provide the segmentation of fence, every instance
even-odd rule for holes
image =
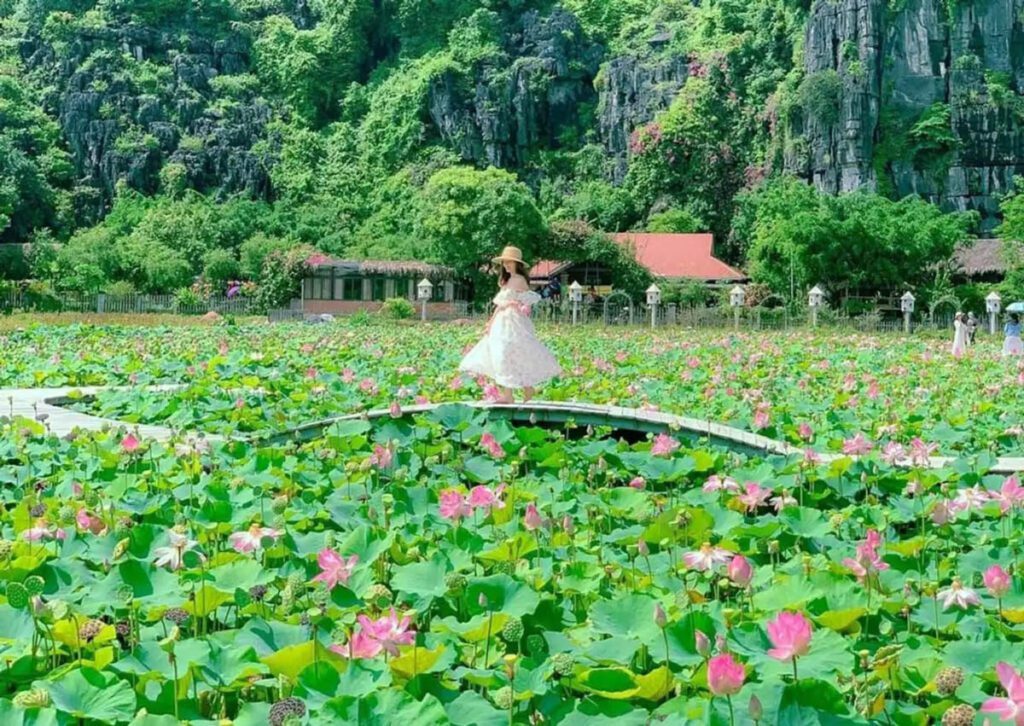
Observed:
[[[113,313],[118,314],[165,314],[200,315],[213,311],[223,315],[252,315],[252,301],[243,297],[230,298],[219,296],[197,300],[182,299],[172,295],[150,295],[146,294],[112,295],[101,293],[66,293],[41,295],[30,291],[10,291],[0,294],[0,310],[6,311],[19,310],[47,312]]]

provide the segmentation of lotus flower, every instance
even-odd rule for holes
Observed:
[[[856,576],[862,582],[871,575],[888,569],[889,565],[883,562],[876,549],[881,545],[881,535],[875,530],[869,529],[864,542],[859,545],[856,550],[856,558],[847,558],[842,561]]]
[[[173,571],[183,568],[183,557],[186,552],[195,550],[198,546],[198,542],[190,539],[184,534],[171,529],[168,533],[169,546],[160,547],[153,549],[154,559],[154,565],[158,567],[169,566]],[[205,560],[202,554],[197,553],[201,559]]]
[[[232,533],[228,538],[228,542],[235,551],[242,553],[249,553],[262,549],[262,542],[263,538],[269,538],[275,540],[281,536],[282,532],[274,528],[264,527],[254,523],[248,530]]]
[[[329,548],[324,548],[318,554],[317,561],[321,572],[313,578],[313,582],[323,582],[330,591],[339,583],[346,585],[359,559],[358,555],[352,555],[347,560],[334,550]]]
[[[911,460],[914,465],[925,467],[929,465],[930,459],[934,452],[938,450],[938,445],[934,443],[926,443],[917,436],[911,442]]]
[[[995,714],[1004,722],[1013,723],[1017,726],[1024,726],[1024,677],[1006,662],[1001,662],[995,667],[1000,681],[1007,695],[1006,697],[993,697],[986,700],[980,708],[980,712]]]
[[[728,652],[713,657],[707,663],[707,677],[709,689],[715,696],[730,696],[739,692],[743,685],[746,675],[744,666],[733,658]]]
[[[811,624],[802,613],[780,612],[776,618],[767,625],[768,637],[774,647],[766,652],[771,657],[781,661],[793,659],[808,654],[812,633]]]
[[[375,443],[371,456],[369,458],[370,464],[382,470],[389,469],[393,463],[393,453],[390,447],[385,447]]]
[[[883,459],[889,466],[894,466],[906,457],[906,452],[903,446],[897,442],[890,441],[883,447],[882,454]]]
[[[399,620],[393,606],[389,614],[373,622],[364,615],[360,615],[357,619],[364,633],[377,642],[383,651],[393,656],[399,656],[398,646],[411,644],[415,642],[416,632],[410,629],[410,618],[406,616]]]
[[[543,524],[543,520],[536,507],[532,502],[526,505],[523,521],[524,526],[529,532],[540,528]]]
[[[724,491],[734,493],[739,491],[739,484],[733,479],[729,477],[720,477],[716,475],[712,475],[707,479],[702,488],[704,492]]]
[[[679,448],[680,444],[677,440],[665,434],[658,434],[655,438],[651,450],[651,454],[657,456],[668,456]]]
[[[665,628],[667,624],[667,615],[663,607],[660,602],[656,602],[654,607],[653,620],[656,626],[661,629]]]
[[[481,437],[480,442],[481,446],[487,450],[488,454],[494,458],[499,459],[504,458],[506,454],[502,446],[496,439],[493,434],[489,432],[485,432]]]
[[[140,441],[133,435],[129,433],[123,437],[120,443],[121,449],[126,453],[132,453],[138,450],[140,446]]]
[[[637,476],[632,479],[629,483],[629,486],[635,489],[642,490],[646,488],[646,482],[644,478]]]
[[[748,586],[753,577],[754,571],[749,561],[743,555],[736,555],[729,564],[727,570],[728,577],[739,587],[744,588]]]
[[[458,491],[453,489],[449,489],[442,492],[439,497],[439,512],[443,518],[455,521],[472,513],[472,508],[464,495]]]
[[[505,507],[505,503],[499,498],[505,486],[500,484],[496,490],[492,490],[488,487],[479,484],[470,491],[468,499],[468,504],[474,509],[480,508],[489,511],[492,509],[501,509]]]
[[[683,560],[687,567],[699,571],[709,571],[720,565],[730,562],[733,557],[733,553],[722,548],[710,546],[710,543],[705,542],[698,551],[694,551],[688,552],[683,555]]]
[[[1000,599],[1006,595],[1010,588],[1011,584],[1011,580],[1008,574],[999,564],[990,566],[984,573],[983,580],[985,586],[993,597]]]
[[[858,432],[853,438],[843,441],[843,454],[851,456],[861,456],[866,455],[872,451],[873,445],[866,439],[862,433]]]
[[[344,657],[354,659],[371,659],[376,657],[382,652],[383,648],[380,642],[374,638],[368,633],[361,630],[354,634],[348,644],[342,645],[334,645],[330,646],[330,650]]]
[[[805,441],[809,441],[813,438],[814,434],[812,427],[806,423],[800,423],[798,427],[798,436]]]
[[[948,587],[938,591],[937,598],[943,603],[943,610],[948,610],[955,607],[965,610],[972,606],[977,606],[981,604],[980,597],[973,589],[963,586],[959,578],[954,578],[952,584]]]
[[[744,491],[738,498],[741,503],[745,506],[748,513],[754,511],[765,503],[772,494],[772,489],[763,487],[754,482],[747,482],[744,486]]]

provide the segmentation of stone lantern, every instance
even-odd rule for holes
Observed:
[[[431,298],[433,290],[433,285],[428,278],[424,278],[417,284],[417,294],[418,298],[421,302],[421,321],[425,321],[426,317],[427,303]]]
[[[905,333],[910,333],[911,316],[914,311],[916,297],[908,290],[901,298],[901,310],[904,316],[904,329]]]
[[[990,334],[995,335],[998,315],[1001,310],[1001,298],[997,291],[993,291],[985,298],[986,306],[986,310],[989,315],[989,322]]]
[[[661,301],[662,294],[660,288],[654,283],[646,290],[646,299],[651,311],[651,325],[652,331],[656,326],[657,308]]]
[[[812,326],[817,328],[817,317],[818,309],[824,304],[824,293],[819,286],[815,285],[808,293],[808,304],[811,312]]]

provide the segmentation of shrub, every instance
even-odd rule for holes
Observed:
[[[383,316],[391,319],[398,320],[412,318],[415,314],[415,308],[409,300],[402,298],[390,298],[384,302],[380,311]]]
[[[190,287],[181,288],[174,293],[174,299],[175,307],[178,312],[188,312],[190,308],[194,309],[200,306],[202,302],[199,295],[196,290]]]
[[[808,75],[801,84],[799,91],[799,97],[806,111],[824,125],[830,125],[838,119],[842,89],[842,82],[836,70],[829,69]]]
[[[216,288],[222,288],[230,281],[237,279],[240,275],[240,264],[233,253],[224,249],[215,249],[206,253],[204,260],[203,277]]]

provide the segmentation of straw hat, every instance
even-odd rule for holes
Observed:
[[[512,246],[506,246],[500,255],[492,258],[492,262],[499,262],[512,261],[525,264],[521,251],[518,247]]]

